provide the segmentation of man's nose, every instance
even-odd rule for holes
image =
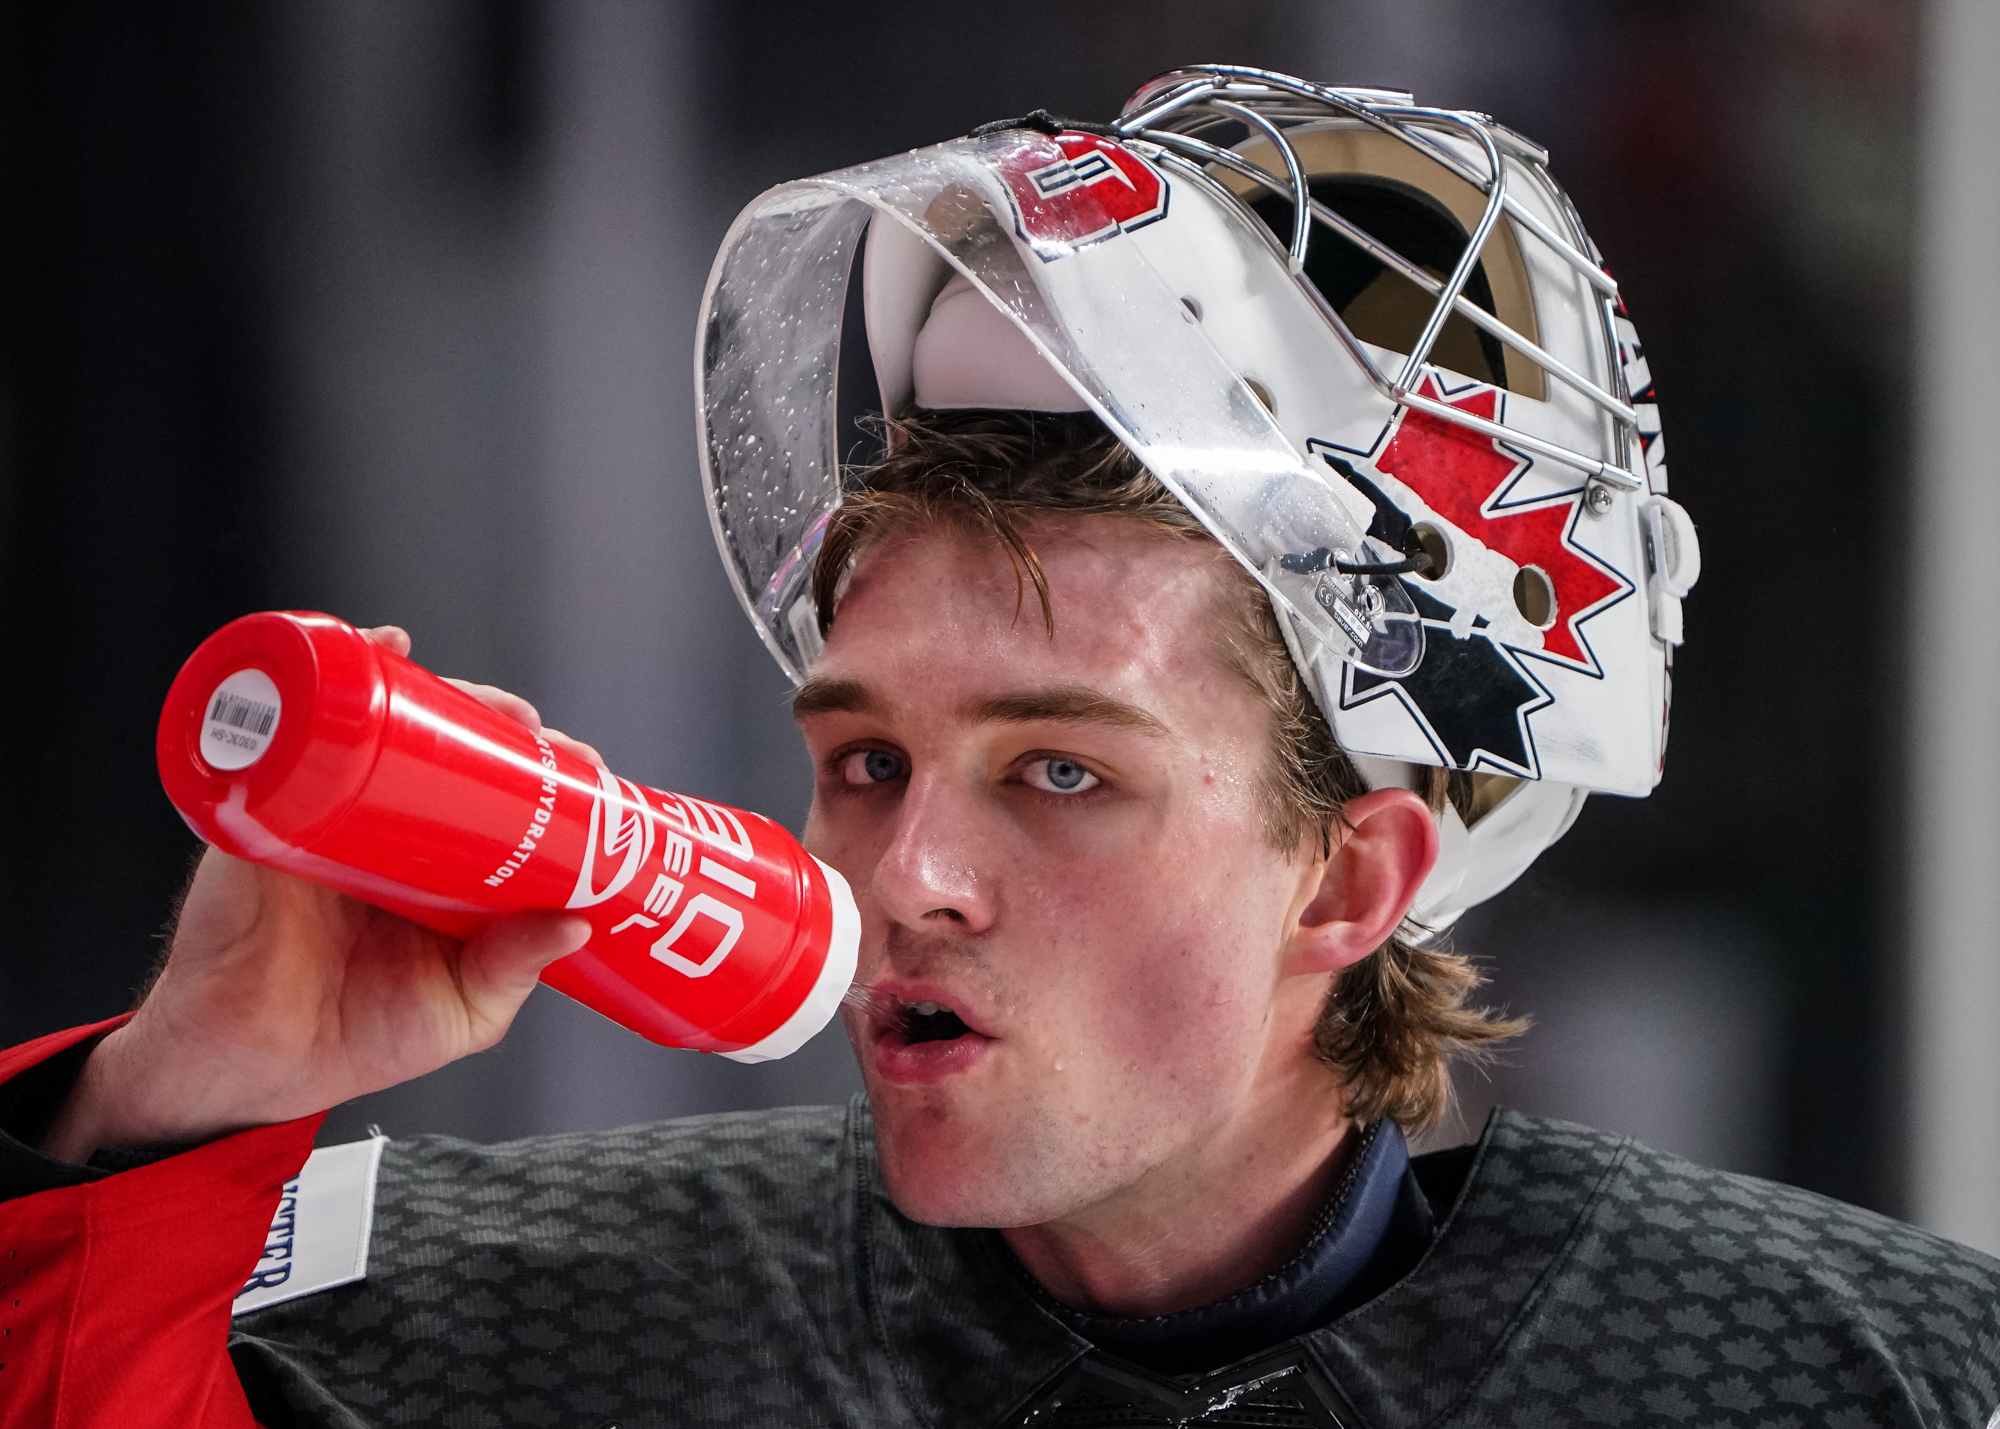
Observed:
[[[899,805],[896,828],[875,869],[874,890],[883,910],[893,919],[911,927],[943,931],[942,924],[962,932],[979,933],[992,925],[995,909],[992,871],[980,852],[977,801],[940,771],[912,778]]]

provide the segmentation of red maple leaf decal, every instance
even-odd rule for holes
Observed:
[[[1563,539],[1580,496],[1574,494],[1546,505],[1487,514],[1488,504],[1523,466],[1523,459],[1501,449],[1496,440],[1420,411],[1405,409],[1394,436],[1374,464],[1415,491],[1433,510],[1473,538],[1522,566],[1536,566],[1548,576],[1556,598],[1556,621],[1544,634],[1544,652],[1586,665],[1591,664],[1576,629],[1577,622],[1607,597],[1624,590],[1624,584],[1581,555]],[[1449,405],[1495,421],[1500,394],[1493,388],[1485,388]],[[1427,378],[1420,393],[1435,400],[1446,400],[1433,381]]]

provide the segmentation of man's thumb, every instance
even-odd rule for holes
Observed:
[[[506,1007],[508,1018],[533,988],[543,968],[580,948],[590,939],[591,925],[581,916],[556,912],[526,912],[500,916],[464,945],[461,955],[461,976],[468,1001],[495,1001]]]

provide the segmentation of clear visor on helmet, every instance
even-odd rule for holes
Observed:
[[[1018,327],[1091,409],[1260,581],[1293,618],[1353,665],[1392,677],[1412,670],[1422,657],[1422,627],[1401,585],[1340,566],[1393,564],[1404,554],[1364,535],[1369,512],[1310,467],[1134,244],[1116,241],[1120,225],[1085,186],[1064,189],[1059,224],[1034,207],[1043,184],[1061,184],[1070,158],[1050,137],[1019,129],[965,139],[772,189],[743,212],[722,244],[704,301],[696,376],[703,465],[711,516],[739,594],[773,653],[794,679],[801,679],[819,649],[810,575],[826,521],[841,499],[836,388],[847,285],[863,233],[878,211],[902,225],[945,259]]]

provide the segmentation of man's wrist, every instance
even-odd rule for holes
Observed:
[[[108,1034],[92,1047],[65,1096],[38,1137],[32,1143],[41,1154],[55,1160],[79,1166],[87,1165],[100,1144],[93,1087],[98,1078],[93,1077],[93,1064],[101,1064],[104,1045],[113,1034]]]
[[[12,1071],[12,1075],[0,1080],[0,1134],[25,1152],[38,1152],[79,1080],[83,1066],[110,1029],[105,1027],[92,1036],[86,1036],[30,1064]]]
[[[40,1139],[39,1149],[44,1156],[77,1165],[96,1165],[101,1169],[124,1169],[125,1164],[143,1164],[259,1123],[254,1116],[220,1117],[204,1113],[197,1100],[179,1093],[156,1070],[150,1075],[132,1058],[134,1039],[143,1035],[128,1024],[104,1036],[89,1054],[69,1092]],[[101,1152],[112,1153],[112,1164],[92,1160]],[[173,1065],[176,1058],[154,1059],[159,1066]]]

